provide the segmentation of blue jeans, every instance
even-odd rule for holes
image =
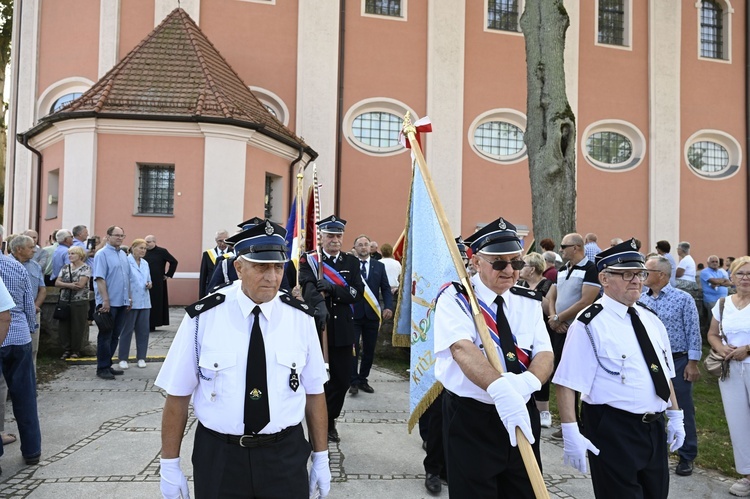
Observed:
[[[149,337],[149,327],[150,309],[131,309],[127,316],[127,322],[120,338],[118,359],[121,361],[127,361],[129,357],[130,348],[133,332],[135,332],[136,342],[136,359],[146,359]]]
[[[685,440],[683,445],[678,451],[680,458],[686,460],[693,461],[697,455],[698,447],[695,418],[695,409],[693,401],[693,384],[684,379],[684,371],[688,361],[688,356],[686,355],[674,360],[675,366],[675,376],[672,380],[675,393],[680,408],[684,413],[684,426],[686,434]]]
[[[379,327],[380,323],[376,320],[363,319],[359,320],[354,319],[354,328],[355,337],[354,340],[356,353],[352,361],[351,385],[360,385],[368,382],[368,378],[373,362]],[[361,352],[361,363],[358,370],[358,361]],[[362,339],[362,346],[360,349],[360,336]]]
[[[13,413],[17,423],[21,445],[21,452],[24,458],[34,458],[41,455],[41,432],[38,416],[36,382],[32,356],[32,342],[21,345],[11,345],[0,348],[0,362],[3,375],[6,381],[12,402]],[[0,441],[0,457],[4,452],[1,440]]]
[[[129,313],[128,307],[121,306],[119,307],[111,307],[110,312],[114,321],[114,326],[113,330],[104,332],[100,330],[97,337],[97,373],[108,371],[112,365],[112,357],[117,349],[118,341],[120,336],[125,328]]]

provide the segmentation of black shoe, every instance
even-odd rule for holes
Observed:
[[[340,438],[338,433],[336,429],[334,428],[333,428],[328,430],[328,442],[338,443],[340,442]]]
[[[28,465],[38,465],[40,461],[40,456],[36,456],[36,457],[25,458],[25,463]]]
[[[425,487],[430,493],[435,494],[439,494],[442,489],[442,484],[440,479],[438,475],[434,474],[428,473],[425,480]]]
[[[123,370],[115,369],[110,367],[109,370],[109,372],[113,375],[123,375],[124,373],[124,371]]]
[[[100,371],[102,372],[97,372],[97,377],[107,380],[114,380],[115,378],[114,374],[108,371]]]
[[[357,395],[359,391],[359,389],[357,385],[351,385],[349,390],[349,394],[352,395]]]
[[[681,458],[676,468],[676,474],[680,476],[690,476],[693,471],[693,461],[688,460]]]
[[[374,393],[374,389],[366,382],[360,384],[359,388],[363,391],[367,393]]]

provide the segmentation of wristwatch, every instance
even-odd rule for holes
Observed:
[[[550,317],[550,321],[560,322],[559,321],[559,316],[556,314]]]

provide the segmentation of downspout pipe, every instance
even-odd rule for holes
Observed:
[[[16,137],[19,142],[30,151],[37,156],[37,177],[36,188],[37,210],[37,215],[35,219],[35,225],[34,230],[40,235],[40,231],[42,212],[42,201],[41,197],[42,183],[42,177],[43,157],[41,153],[30,145],[28,141],[28,136],[25,134],[20,134]]]
[[[339,35],[338,66],[337,112],[336,138],[335,179],[334,206],[334,213],[340,215],[342,165],[343,129],[343,104],[344,82],[344,58],[345,54],[346,0],[340,0]]]
[[[304,153],[304,148],[300,147],[298,149],[298,157],[291,162],[289,168],[289,190],[290,210],[291,208],[291,201],[294,197],[296,188],[296,182],[295,165],[301,161]]]

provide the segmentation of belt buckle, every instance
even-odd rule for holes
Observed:
[[[249,445],[247,445],[243,444],[243,440],[244,438],[248,438],[251,444],[254,435],[241,435],[239,439],[239,445],[244,448],[249,447]]]
[[[646,412],[648,413],[644,413],[642,417],[642,422],[645,423],[649,423],[653,420],[651,418],[656,414],[652,412]]]

